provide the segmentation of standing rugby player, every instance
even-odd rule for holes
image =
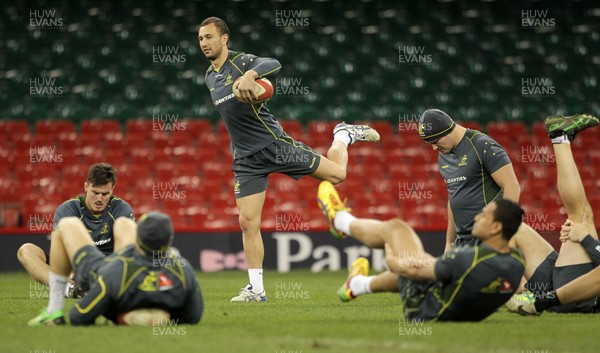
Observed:
[[[264,256],[264,248],[260,231],[261,212],[264,204],[269,174],[277,172],[298,179],[305,175],[337,184],[345,180],[348,160],[347,146],[359,141],[379,141],[379,134],[373,129],[364,125],[337,124],[333,132],[334,138],[326,158],[301,142],[296,141],[285,133],[276,119],[267,108],[265,103],[252,103],[256,97],[253,91],[256,79],[276,74],[282,68],[278,60],[228,50],[229,30],[227,24],[219,18],[209,17],[201,23],[198,33],[199,45],[205,56],[211,63],[206,72],[205,81],[212,99],[226,126],[229,134],[231,151],[234,160],[232,168],[235,178],[234,191],[239,212],[239,222],[243,235],[244,251],[249,270],[249,284],[240,291],[239,295],[232,298],[231,302],[265,302],[267,298],[264,290],[262,264]],[[232,92],[232,87],[238,78],[242,79],[237,83],[241,99],[236,99]],[[280,163],[294,159],[295,163]]]

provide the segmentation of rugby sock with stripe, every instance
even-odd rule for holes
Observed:
[[[49,302],[47,307],[47,311],[49,314],[53,313],[57,310],[64,308],[65,296],[64,289],[69,277],[60,275],[50,272],[49,277]]]
[[[558,137],[552,138],[551,142],[553,143],[551,144],[560,144],[562,143],[569,144],[571,143],[567,135],[565,134],[559,136]]]

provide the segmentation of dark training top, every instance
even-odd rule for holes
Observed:
[[[449,196],[449,201],[456,227],[457,238],[470,238],[475,217],[484,207],[502,194],[502,191],[490,175],[512,162],[502,147],[490,137],[476,130],[467,129],[466,134],[449,154],[438,153],[438,169],[445,181]]]
[[[210,92],[213,103],[219,112],[229,133],[231,152],[234,159],[243,158],[263,149],[282,135],[283,131],[281,126],[267,108],[266,103],[256,104],[249,104],[239,101],[232,92],[232,86],[236,79],[242,76],[248,70],[255,70],[261,78],[278,72],[282,65],[275,59],[257,57],[251,54],[229,51],[228,58],[217,72],[212,65],[206,70],[205,81]]]
[[[105,254],[112,253],[114,248],[113,227],[115,220],[120,217],[135,218],[131,207],[126,201],[114,196],[111,197],[104,211],[100,215],[95,215],[85,206],[85,195],[80,195],[75,198],[66,201],[59,206],[55,213],[53,223],[53,229],[56,229],[59,221],[64,217],[78,217],[84,224],[91,236],[97,248]]]
[[[76,303],[70,310],[70,320],[73,325],[91,325],[100,314],[109,319],[117,323],[119,314],[140,308],[160,308],[169,312],[172,321],[179,324],[199,322],[203,311],[203,301],[200,288],[191,265],[183,258],[170,254],[164,258],[154,258],[143,256],[136,251],[134,245],[129,245],[118,253],[111,254],[103,259],[97,271],[97,278],[91,285],[90,289],[83,298]],[[77,267],[77,258],[74,263]]]
[[[524,270],[524,260],[518,250],[511,249],[510,253],[504,254],[499,253],[484,244],[474,247],[456,248],[448,252],[438,259],[435,264],[435,273],[437,281],[428,291],[419,311],[413,319],[452,321],[480,321],[490,315],[499,307],[508,301],[519,286]]]

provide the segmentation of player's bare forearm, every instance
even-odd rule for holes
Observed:
[[[502,189],[503,193],[503,198],[519,203],[521,189],[512,164],[508,164],[498,170],[492,174],[492,177],[498,186]]]
[[[259,78],[259,74],[255,71],[253,70],[249,70],[245,72],[244,75],[245,76],[249,77],[252,80],[257,80],[255,79]]]
[[[454,219],[452,210],[451,209],[449,201],[447,206],[448,218],[448,224],[446,236],[446,243],[444,251],[445,252],[449,251],[452,247],[455,241],[457,236]]]

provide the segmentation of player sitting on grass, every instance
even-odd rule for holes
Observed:
[[[338,237],[348,235],[372,248],[385,248],[387,264],[390,270],[375,277],[368,277],[368,260],[360,258],[353,263],[347,280],[337,293],[342,301],[349,301],[359,295],[372,292],[399,291],[404,305],[404,318],[411,320],[478,321],[486,318],[507,301],[518,287],[524,270],[524,261],[519,252],[509,247],[508,242],[520,226],[524,212],[518,204],[506,199],[499,199],[487,205],[475,218],[472,235],[481,240],[481,245],[451,249],[438,259],[426,253],[418,236],[410,226],[398,219],[383,221],[356,218],[344,207],[332,183],[325,181],[320,184],[318,194],[319,204],[332,228],[332,233]]]
[[[562,227],[561,236],[562,243],[559,254],[536,232],[530,228],[524,232],[519,231],[512,241],[517,248],[523,252],[526,261],[525,276],[528,280],[525,287],[529,291],[514,296],[507,304],[509,311],[525,315],[538,313],[543,309],[556,312],[568,312],[595,313],[600,311],[600,304],[598,298],[600,291],[594,291],[587,287],[588,282],[577,278],[588,278],[594,275],[586,275],[600,264],[600,245],[594,224],[592,209],[587,199],[581,178],[569,143],[584,129],[598,125],[598,118],[588,115],[576,115],[568,117],[550,117],[545,121],[549,135],[552,139],[557,168],[557,186],[563,203],[569,218]],[[572,281],[568,288],[563,291],[563,286]],[[539,310],[533,309],[533,302]],[[563,297],[556,297],[559,292]]]
[[[58,222],[65,217],[76,217],[82,220],[89,232],[89,236],[100,251],[107,255],[122,248],[127,244],[134,242],[134,233],[131,238],[125,238],[130,234],[121,234],[121,237],[115,237],[113,233],[113,226],[116,219],[122,217],[134,218],[133,210],[127,202],[113,195],[117,177],[116,170],[108,163],[93,164],[89,169],[84,186],[85,193],[62,203],[56,210],[53,222],[53,230],[57,227]],[[18,249],[17,258],[33,279],[40,283],[48,285],[50,268],[47,262],[48,257],[42,249],[31,243],[25,243]],[[66,285],[67,297],[80,298],[82,294],[80,287],[72,283]]]
[[[70,310],[70,321],[72,325],[87,325],[94,324],[96,318],[101,315],[116,323],[126,324],[151,325],[157,320],[171,319],[178,323],[199,323],[203,310],[203,301],[199,286],[192,268],[186,260],[173,254],[168,250],[174,235],[171,220],[167,215],[157,212],[151,212],[141,217],[137,226],[133,220],[122,217],[116,220],[114,227],[115,233],[137,234],[136,243],[129,245],[117,253],[106,256],[95,246],[82,222],[77,217],[67,217],[62,219],[53,233],[50,254],[50,293],[48,306],[36,317],[28,322],[30,326],[47,325],[51,326],[65,324],[63,309],[65,300],[63,289],[68,275],[73,268],[77,281],[87,293]]]

